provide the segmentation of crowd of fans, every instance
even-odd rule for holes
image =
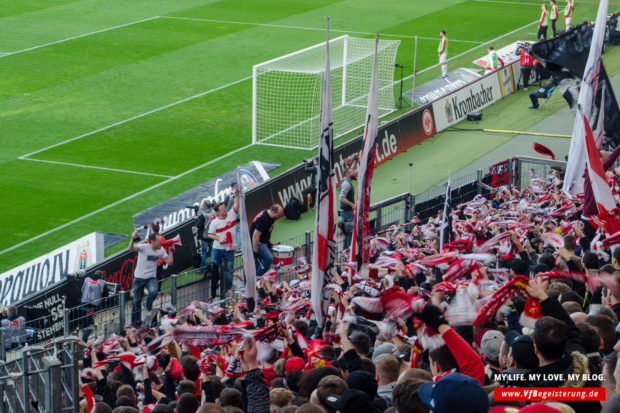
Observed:
[[[591,201],[591,195],[569,197],[560,191],[562,172],[556,169],[550,177],[532,177],[528,188],[503,188],[486,198],[480,196],[451,210],[451,241],[440,248],[441,212],[424,222],[417,220],[375,236],[371,242],[371,265],[358,271],[344,259],[323,289],[331,294],[324,327],[317,325],[310,302],[311,272],[309,265],[300,266],[293,282],[279,282],[263,277],[259,279],[257,303],[244,299],[205,303],[194,301],[185,309],[162,308],[141,326],[131,325],[120,335],[87,341],[80,371],[83,412],[245,412],[256,413],[279,412],[438,412],[620,412],[620,366],[617,362],[620,307],[620,249],[614,249],[614,234],[605,233],[604,217],[598,228],[582,217],[583,206]],[[493,390],[498,387],[605,388],[605,401],[523,402],[497,401]],[[519,380],[531,373],[541,380]],[[602,154],[611,166],[615,155]],[[609,184],[616,186],[612,171]]]

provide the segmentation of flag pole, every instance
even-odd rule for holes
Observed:
[[[416,71],[417,66],[417,62],[418,42],[418,36],[416,35],[414,40],[415,44],[414,52],[413,67],[413,77],[412,79],[413,83],[412,90],[411,107],[413,110],[414,106],[414,102],[415,92],[416,83],[417,69]]]

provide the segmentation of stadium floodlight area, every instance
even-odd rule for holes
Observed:
[[[325,73],[325,42],[317,45],[253,66],[253,143],[300,149],[312,149],[318,146],[320,104],[322,80]],[[330,57],[334,129],[334,137],[341,136],[363,125],[365,120],[373,63],[375,40],[351,37],[347,35],[330,40]],[[393,83],[395,57],[401,41],[387,40],[380,40],[378,49],[379,117],[383,116],[395,110]]]

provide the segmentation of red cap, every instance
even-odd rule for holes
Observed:
[[[298,357],[291,357],[285,361],[285,374],[288,375],[291,371],[296,370],[302,370],[304,367],[306,363],[305,362],[302,358]]]

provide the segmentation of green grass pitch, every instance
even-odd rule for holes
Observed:
[[[249,160],[275,161],[283,165],[272,173],[281,172],[313,153],[305,151],[251,145],[251,66],[323,41],[326,15],[331,17],[332,38],[343,34],[370,37],[378,31],[384,39],[401,39],[397,62],[412,65],[414,35],[420,36],[418,62],[419,84],[439,74],[439,69],[422,70],[435,65],[439,29],[448,30],[449,47],[450,67],[471,66],[471,61],[485,53],[487,41],[500,47],[518,39],[533,39],[540,8],[536,1],[374,0],[184,0],[97,1],[93,0],[0,0],[0,199],[4,202],[0,222],[3,235],[0,245],[0,273],[94,230],[130,234],[133,214]],[[596,16],[596,0],[577,0],[574,22]],[[620,8],[620,0],[613,0],[609,11]]]

